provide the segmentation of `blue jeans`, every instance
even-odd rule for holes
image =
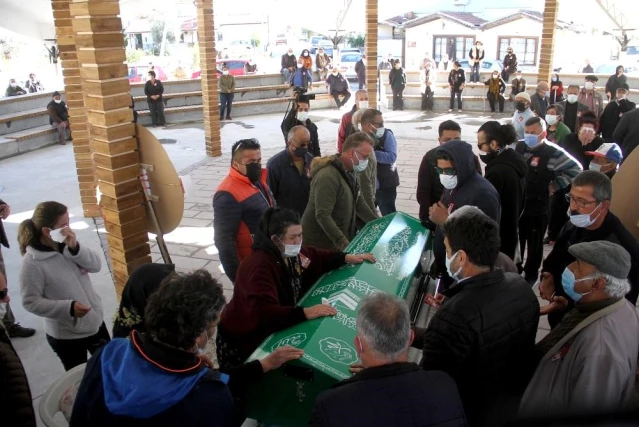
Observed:
[[[470,79],[471,83],[474,82],[480,82],[480,73],[479,71],[480,63],[473,63],[472,66]]]
[[[379,207],[382,216],[392,213],[396,212],[396,208],[395,204],[397,193],[397,187],[391,187],[389,188],[377,189],[375,197],[377,206]]]
[[[234,93],[220,93],[220,119],[224,118],[226,110],[226,116],[228,119],[231,115],[232,104],[234,97]]]

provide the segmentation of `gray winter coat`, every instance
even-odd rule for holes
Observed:
[[[551,349],[543,357],[521,401],[519,416],[530,418],[596,414],[611,414],[633,409],[635,403],[635,373],[639,348],[639,320],[634,308],[625,298],[592,314],[580,323]]]
[[[79,252],[73,256],[66,245],[62,251],[40,251],[29,246],[24,256],[20,274],[20,282],[22,302],[26,310],[45,319],[45,333],[57,339],[76,339],[88,337],[97,333],[103,321],[103,308],[101,300],[93,287],[88,273],[98,273],[102,267],[99,255],[84,245],[78,244]],[[84,317],[76,318],[71,315],[71,304],[74,300],[92,308]]]

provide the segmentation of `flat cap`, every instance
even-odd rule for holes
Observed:
[[[619,279],[627,279],[631,266],[631,258],[629,253],[620,245],[606,241],[594,241],[575,244],[568,248],[569,253],[578,259],[596,267],[598,271]]]
[[[531,99],[529,94],[525,92],[520,92],[515,96],[515,100],[520,99],[522,99],[526,101],[527,102],[531,102]]]

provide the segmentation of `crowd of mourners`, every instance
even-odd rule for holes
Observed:
[[[432,233],[434,260],[429,274],[439,284],[428,302],[437,310],[426,329],[412,326],[406,302],[381,293],[365,298],[359,305],[354,343],[359,361],[350,367],[353,376],[321,394],[309,416],[311,426],[477,426],[593,424],[637,417],[636,367],[639,354],[639,320],[635,307],[639,290],[639,244],[611,210],[612,176],[622,167],[638,137],[627,134],[624,121],[638,109],[622,114],[609,139],[604,131],[608,109],[624,105],[626,89],[618,87],[616,100],[603,108],[590,88],[580,95],[568,88],[568,96],[578,96],[577,108],[569,101],[547,105],[518,93],[513,125],[490,120],[480,127],[474,142],[482,155],[476,157],[470,143],[461,140],[461,125],[449,119],[439,125],[438,146],[423,154],[416,192],[421,224]],[[230,170],[213,195],[214,237],[221,264],[234,286],[233,297],[227,303],[221,284],[206,271],[176,272],[173,265],[143,264],[128,278],[112,328],[88,273],[101,271],[101,255],[76,239],[66,206],[53,201],[40,203],[18,229],[18,247],[23,256],[19,282],[23,308],[44,319],[47,342],[67,371],[87,363],[69,415],[71,426],[238,426],[245,420],[250,387],[269,372],[304,356],[303,350],[283,346],[260,360],[245,361],[270,334],[301,323],[337,314],[338,310],[327,303],[304,307],[297,304],[319,277],[346,264],[376,263],[374,254],[345,252],[352,239],[371,220],[394,213],[400,179],[397,164],[398,141],[379,110],[368,108],[367,93],[356,91],[355,106],[341,118],[335,155],[321,156],[317,126],[309,119],[310,99],[301,94],[281,124],[285,146],[263,166],[259,140],[245,138],[232,145]],[[1,419],[11,426],[36,426],[31,394],[22,365],[3,326],[0,336]],[[9,305],[4,264],[0,262],[0,299]],[[551,331],[537,341],[539,321],[546,315]],[[422,350],[419,364],[407,361],[410,347]],[[8,218],[9,205],[0,200],[0,218]],[[0,223],[0,242],[8,248],[9,242]],[[535,287],[546,304],[540,306]],[[544,245],[553,245],[545,258]]]

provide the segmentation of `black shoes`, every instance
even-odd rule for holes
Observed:
[[[10,338],[25,338],[33,336],[36,332],[36,329],[22,327],[19,323],[15,323],[11,328],[7,328],[7,332]]]

